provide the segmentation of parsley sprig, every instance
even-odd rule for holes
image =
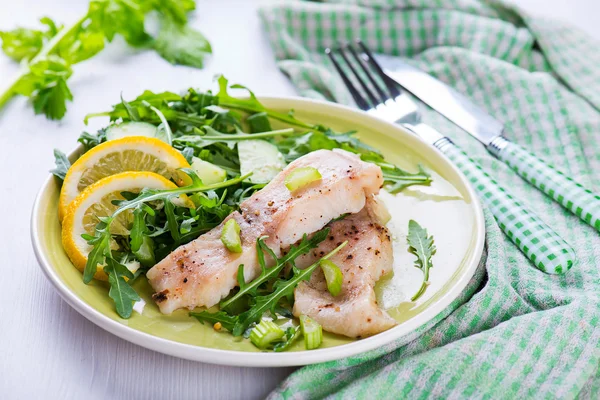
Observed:
[[[111,42],[117,34],[122,36],[130,46],[138,48],[152,48],[165,59],[174,64],[181,64],[199,68],[203,66],[204,57],[212,52],[210,44],[202,34],[187,26],[187,13],[195,9],[195,0],[91,0],[86,14],[69,26],[61,26],[46,16],[39,21],[45,27],[41,29],[17,28],[11,31],[0,31],[0,37],[4,53],[14,60],[21,63],[21,70],[6,86],[0,94],[0,109],[15,95],[22,95],[30,98],[36,114],[44,113],[49,119],[61,119],[66,113],[66,102],[74,99],[66,83],[72,72],[72,65],[90,58],[102,50],[107,42]],[[146,15],[153,11],[157,12],[162,28],[155,39],[145,31],[144,24]]]

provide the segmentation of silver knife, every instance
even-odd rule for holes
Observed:
[[[503,135],[504,125],[474,104],[466,97],[444,83],[419,69],[405,63],[394,64],[394,70],[384,68],[384,72],[402,87],[436,111],[473,136],[486,146],[487,150],[505,163],[524,179],[539,189],[567,209],[598,230],[600,230],[600,197],[554,168],[520,146],[506,139]]]

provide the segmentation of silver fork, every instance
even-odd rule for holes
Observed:
[[[575,254],[572,248],[553,230],[536,215],[487,174],[476,162],[471,159],[449,139],[433,128],[421,122],[418,106],[391,78],[386,75],[369,50],[361,41],[357,39],[357,47],[348,44],[342,45],[336,49],[326,49],[326,53],[360,109],[375,117],[399,124],[439,150],[460,170],[471,183],[482,201],[488,207],[503,231],[534,264],[539,270],[552,274],[565,273],[575,263]],[[354,83],[341,66],[346,65],[358,85]]]

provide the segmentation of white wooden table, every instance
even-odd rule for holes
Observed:
[[[256,15],[257,1],[243,0],[199,1],[193,24],[209,37],[214,49],[214,56],[205,70],[172,67],[150,52],[132,54],[118,41],[92,60],[76,66],[70,83],[75,99],[69,106],[66,118],[60,122],[49,122],[42,116],[35,116],[23,98],[13,101],[0,114],[0,267],[2,290],[0,305],[0,399],[32,399],[36,398],[85,399],[173,399],[202,398],[213,399],[262,398],[293,370],[289,368],[260,369],[224,367],[185,361],[150,351],[115,337],[89,322],[63,302],[39,269],[29,240],[29,219],[34,196],[53,164],[52,148],[70,150],[83,129],[94,131],[106,121],[94,121],[86,128],[81,121],[87,112],[104,110],[117,101],[121,92],[126,99],[137,95],[145,89],[179,91],[191,86],[207,87],[216,73],[224,73],[230,80],[247,85],[260,94],[288,95],[295,93],[290,84],[274,65],[272,54]],[[0,0],[0,29],[10,29],[17,25],[34,26],[38,17],[48,15],[62,22],[72,22],[86,11],[87,2],[68,0]],[[597,0],[519,0],[521,6],[575,23],[600,39],[600,28],[596,21],[599,9]],[[0,59],[0,86],[17,68],[3,55]]]

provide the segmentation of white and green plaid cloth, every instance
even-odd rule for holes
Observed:
[[[272,393],[271,398],[316,398],[327,397],[355,399],[400,398],[600,398],[600,237],[597,231],[529,185],[470,136],[434,112],[423,107],[424,121],[450,137],[491,175],[528,204],[576,250],[578,261],[565,275],[548,275],[534,268],[525,256],[503,235],[494,219],[486,211],[487,243],[483,262],[463,295],[424,328],[406,338],[369,353],[334,362],[305,367],[294,373]],[[263,8],[260,12],[280,68],[290,77],[302,95],[351,104],[351,97],[323,54],[325,47],[360,37],[374,52],[403,57],[470,97],[506,124],[506,136],[590,188],[600,190],[600,59],[600,46],[581,32],[559,22],[535,18],[498,1],[454,0],[342,0],[327,2],[288,2]]]

